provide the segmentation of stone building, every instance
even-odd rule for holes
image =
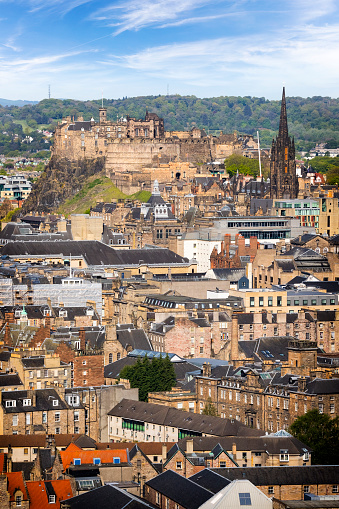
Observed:
[[[31,390],[7,392],[1,393],[0,418],[1,430],[1,434],[32,434],[36,433],[49,434],[54,434],[85,433],[85,408],[81,405],[75,407],[66,402],[64,394],[53,389]]]
[[[296,173],[295,151],[294,140],[289,137],[288,132],[285,92],[283,87],[280,120],[278,137],[272,143],[270,173],[270,184],[271,188],[270,193],[270,198],[297,198],[298,194],[298,179]]]
[[[245,238],[238,234],[235,237],[235,244],[231,244],[231,234],[225,234],[224,240],[221,244],[221,249],[220,253],[216,247],[213,250],[210,257],[210,266],[212,269],[217,268],[240,268],[253,261],[257,253],[258,245],[257,238],[252,236],[249,240],[249,245],[246,245]]]
[[[310,410],[316,408],[322,413],[327,413],[333,417],[339,414],[339,378],[321,378],[322,371],[317,369],[316,354],[317,350],[316,343],[308,341],[291,341],[289,346],[288,359],[282,363],[281,374],[272,370],[260,371],[243,362],[238,368],[230,367],[224,368],[224,375],[220,375],[214,377],[212,373],[205,370],[204,376],[196,376],[197,392],[197,405],[200,413],[210,397],[220,417],[233,419],[255,428],[261,428],[270,432],[282,429],[288,429],[295,419]],[[270,352],[265,350],[268,362],[270,358]]]

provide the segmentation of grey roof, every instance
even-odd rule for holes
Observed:
[[[152,350],[152,346],[144,330],[140,329],[129,328],[127,329],[123,328],[119,330],[118,325],[116,331],[117,335],[117,339],[123,347],[125,349],[132,346],[132,349]]]
[[[297,485],[338,484],[339,474],[339,465],[329,466],[314,465],[314,466],[259,467],[217,468],[212,468],[213,471],[218,473],[228,479],[232,481],[236,479],[247,479],[256,486],[289,485]]]
[[[177,504],[186,509],[197,509],[205,502],[213,496],[212,492],[207,490],[190,480],[171,470],[167,470],[156,477],[146,482],[145,485],[148,486],[172,500]]]
[[[243,436],[252,435],[256,436],[260,435],[262,431],[252,429],[242,424],[238,421],[231,422],[230,420],[226,419],[187,412],[166,406],[124,399],[114,407],[108,414],[133,420],[171,426],[180,429],[189,430],[219,436]]]
[[[73,498],[66,499],[64,502],[69,509],[92,509],[95,507],[102,509],[140,509],[153,508],[153,506],[149,505],[146,501],[142,500],[126,491],[114,486],[113,484],[108,484],[86,492]]]
[[[213,471],[208,468],[204,468],[203,470],[191,476],[189,479],[197,484],[213,493],[217,493],[230,483],[230,481],[224,477]]]
[[[273,360],[288,361],[288,345],[292,338],[288,336],[275,336],[273,337],[264,337],[260,338],[250,341],[239,341],[239,347],[245,354],[247,358],[254,358],[254,360],[262,361],[265,360]]]
[[[17,373],[0,373],[0,387],[12,386],[17,385],[23,385],[22,381]]]
[[[189,263],[187,259],[165,248],[151,249],[116,250],[98,241],[60,241],[51,243],[35,242],[10,242],[3,247],[2,254],[12,256],[43,256],[56,255],[79,257],[83,257],[86,262],[89,266],[105,265],[121,267],[133,265],[138,265],[141,263],[152,265]]]
[[[31,399],[27,390],[15,391],[4,391],[2,394],[2,401],[3,411],[6,413],[17,413],[30,411],[31,412],[45,410],[62,410],[68,408],[68,406],[60,397],[54,389],[38,389],[33,392],[36,399],[35,404],[33,398],[31,406],[23,406],[23,399]],[[6,401],[11,401],[16,400],[16,407],[6,407]],[[56,405],[52,404],[55,399],[59,403]]]
[[[213,451],[219,443],[222,449],[222,450],[231,452],[234,443],[238,451],[255,451],[262,452],[266,451],[270,455],[275,455],[280,454],[280,449],[288,449],[290,455],[300,455],[307,451],[312,452],[311,448],[304,444],[296,438],[292,436],[262,435],[264,436],[256,436],[222,437],[188,437],[179,441],[179,445],[182,450],[186,451],[188,440],[193,440],[193,448],[194,452]]]

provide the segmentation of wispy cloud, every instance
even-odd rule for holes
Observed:
[[[150,76],[157,77],[161,75],[166,79],[184,82],[199,87],[214,86],[221,83],[232,83],[236,90],[237,79],[241,81],[241,87],[245,81],[250,89],[250,82],[256,81],[264,87],[264,81],[270,74],[283,81],[284,79],[297,82],[316,66],[319,72],[316,77],[313,73],[311,80],[321,82],[325,72],[329,79],[339,79],[339,69],[333,65],[339,52],[339,25],[320,27],[308,25],[300,28],[297,33],[293,27],[274,34],[264,34],[239,38],[235,39],[230,37],[205,40],[181,44],[165,45],[147,49],[133,54],[121,56],[113,56],[105,64],[124,67],[136,71],[146,73]]]
[[[105,22],[106,26],[118,27],[115,32],[115,36],[127,30],[137,30],[149,26],[157,26],[171,20],[176,20],[184,13],[191,12],[196,9],[213,3],[212,0],[158,0],[154,1],[150,0],[132,0],[134,1],[110,5],[95,12],[90,18]]]

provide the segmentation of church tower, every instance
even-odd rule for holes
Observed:
[[[295,152],[294,139],[289,138],[288,131],[286,105],[285,92],[285,88],[283,88],[280,117],[279,132],[277,137],[272,143],[270,169],[270,198],[278,198],[293,199],[298,197],[298,179],[296,173]]]

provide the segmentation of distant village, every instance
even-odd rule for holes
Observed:
[[[98,202],[85,214],[63,214],[34,211],[1,221],[0,244],[0,509],[84,509],[96,507],[103,509],[223,509],[250,506],[256,509],[339,508],[339,461],[321,462],[318,451],[295,436],[293,424],[309,415],[339,422],[339,186],[326,184],[326,177],[296,159],[294,140],[288,135],[286,97],[283,89],[279,132],[270,149],[260,148],[259,139],[234,133],[213,137],[196,128],[189,132],[166,132],[162,118],[146,111],[145,119],[122,118],[110,122],[105,108],[101,108],[99,121],[68,118],[60,122],[54,135],[53,157],[71,161],[104,159],[104,173],[128,196],[141,190],[149,192],[147,201],[133,199]],[[32,175],[22,171],[27,162],[16,160],[9,174],[0,176],[0,202],[20,209],[35,188],[32,182],[38,175],[31,160]],[[233,154],[260,161],[259,176],[228,172],[223,160]],[[327,442],[323,457],[339,456]],[[314,154],[325,155],[324,146],[317,145]],[[338,424],[332,443],[338,444]]]

